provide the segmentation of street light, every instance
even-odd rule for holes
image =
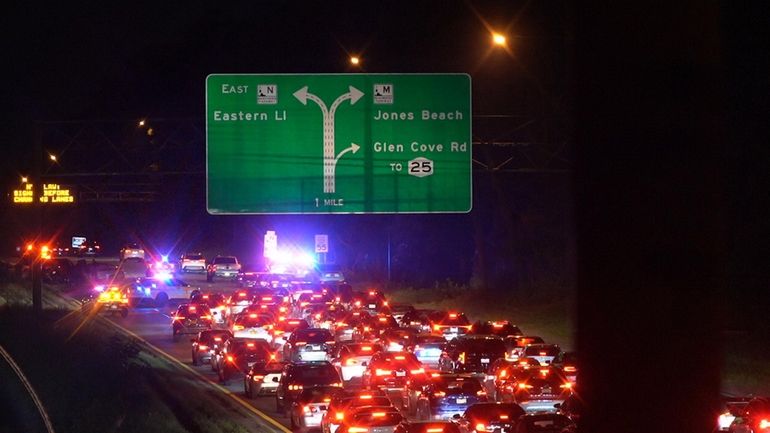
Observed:
[[[350,59],[350,63],[355,66],[358,66],[360,63],[360,58],[356,56],[351,56]]]
[[[141,127],[145,126],[146,122],[145,119],[141,119],[138,123],[138,126]]]
[[[505,35],[496,32],[492,32],[492,41],[494,45],[503,47],[506,46],[506,39]]]
[[[57,156],[53,154],[49,154],[49,159],[54,162],[57,162]]]
[[[26,176],[22,176],[21,178],[21,182],[23,183],[27,183],[28,182],[28,178]]]

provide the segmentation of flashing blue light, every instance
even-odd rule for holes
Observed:
[[[154,274],[154,278],[157,280],[170,280],[172,277],[170,273],[168,272],[158,272]]]

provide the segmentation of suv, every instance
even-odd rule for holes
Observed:
[[[487,395],[478,379],[471,376],[453,375],[441,375],[432,379],[419,395],[416,404],[416,412],[418,420],[449,419],[454,415],[462,414],[472,404],[487,402]]]
[[[502,338],[495,336],[477,336],[467,336],[455,339],[447,344],[445,352],[441,354],[439,361],[439,369],[443,371],[462,372],[485,373],[491,364],[497,359],[505,357],[506,348]]]
[[[145,258],[145,252],[143,248],[139,245],[135,243],[131,243],[124,246],[120,251],[120,259],[123,260],[127,258],[138,258],[144,260]]]
[[[259,362],[265,362],[271,359],[271,349],[269,345],[265,340],[253,339],[231,338],[226,342],[221,352],[216,358],[218,365],[217,371],[220,382],[226,384],[229,379],[237,372],[247,372],[251,366]]]
[[[328,362],[317,362],[311,363],[299,362],[287,364],[282,374],[276,394],[276,411],[280,413],[285,413],[290,407],[304,389],[316,387],[330,386],[341,387],[342,383],[338,373],[334,367]]]
[[[207,282],[213,282],[215,278],[220,277],[235,279],[240,275],[241,265],[235,256],[218,256],[213,259],[212,263],[207,266]]]
[[[204,256],[200,253],[187,253],[180,258],[179,269],[182,273],[191,272],[206,272],[206,264]]]
[[[211,328],[211,318],[210,311],[207,307],[203,308],[194,304],[183,304],[178,307],[176,312],[172,318],[172,335],[174,343],[179,340],[180,335],[187,334],[196,334]]]
[[[468,319],[463,313],[447,312],[437,312],[429,315],[430,325],[430,329],[433,334],[442,336],[448,341],[466,334],[470,331],[472,327]]]
[[[320,328],[308,328],[294,331],[287,340],[283,347],[283,352],[284,360],[293,361],[327,361],[329,357],[329,353],[335,343],[332,335],[328,330]]]

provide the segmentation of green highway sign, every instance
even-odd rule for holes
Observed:
[[[471,78],[464,74],[213,74],[206,79],[207,194],[207,211],[214,214],[402,213],[449,213],[468,212],[471,208]]]

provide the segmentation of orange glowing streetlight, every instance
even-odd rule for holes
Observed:
[[[499,46],[502,47],[506,46],[507,41],[506,36],[500,33],[494,32],[492,34],[492,41],[495,46]]]
[[[353,66],[357,66],[359,65],[361,60],[360,59],[358,56],[351,56],[350,58],[350,62]]]

